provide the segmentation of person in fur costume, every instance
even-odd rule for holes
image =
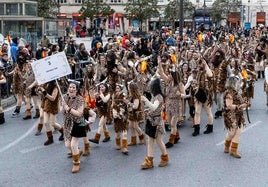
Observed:
[[[225,127],[228,131],[226,135],[224,153],[229,153],[230,151],[230,155],[236,158],[241,158],[241,156],[237,151],[241,133],[242,133],[243,128],[245,125],[245,121],[243,111],[244,108],[248,107],[248,102],[245,102],[245,101],[242,96],[239,92],[239,78],[236,76],[230,76],[228,83],[227,89],[224,94],[224,110],[223,114],[224,118],[224,123]],[[230,145],[231,147],[231,152],[230,149]]]
[[[153,162],[154,152],[154,142],[156,141],[157,144],[162,154],[161,155],[161,160],[159,164],[159,167],[163,167],[167,165],[169,161],[169,157],[164,143],[163,140],[163,136],[165,133],[164,122],[161,116],[162,108],[164,101],[164,97],[161,86],[161,82],[159,78],[156,78],[151,81],[150,86],[150,91],[152,95],[152,98],[150,102],[145,96],[141,96],[142,101],[143,101],[148,108],[148,110],[146,116],[146,121],[145,132],[148,136],[147,157],[146,155],[145,160],[141,165],[141,169],[146,169],[153,168],[154,166]]]
[[[2,67],[0,67],[0,85],[3,84],[7,83],[6,82],[6,79],[3,73],[4,72],[4,68]],[[4,113],[1,103],[1,98],[0,100],[0,125],[5,123]],[[1,94],[1,89],[0,92]]]
[[[126,116],[127,106],[125,103],[125,97],[123,91],[123,86],[118,84],[117,84],[115,90],[116,88],[114,95],[113,93],[112,102],[112,110],[114,122],[114,128],[116,135],[116,139],[115,137],[116,143],[116,149],[119,150],[122,148],[122,153],[126,155],[128,154],[127,145],[127,118]],[[121,135],[122,137],[122,142],[121,139]]]

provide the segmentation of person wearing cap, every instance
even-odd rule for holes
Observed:
[[[0,84],[5,84],[6,82],[6,77],[5,79],[4,72],[5,68],[1,66],[0,67]],[[0,98],[0,125],[5,123],[4,113],[1,103],[1,96]],[[0,92],[1,94],[1,89]]]
[[[237,151],[239,143],[240,138],[243,128],[246,124],[244,116],[243,111],[244,108],[248,107],[248,103],[246,102],[245,101],[239,91],[240,87],[239,82],[239,78],[236,76],[231,75],[229,79],[227,84],[227,88],[225,92],[224,93],[224,108],[223,113],[224,121],[224,125],[227,131],[224,146],[225,144],[224,153],[229,153],[230,151],[230,155],[236,158],[241,158],[241,156]],[[231,146],[231,151],[230,149]]]

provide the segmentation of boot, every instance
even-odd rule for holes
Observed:
[[[12,115],[12,117],[16,117],[20,114],[20,110],[21,106],[16,106],[16,108]]]
[[[111,140],[110,139],[109,131],[105,131],[104,133],[105,137],[103,140],[103,142],[107,142]]]
[[[231,140],[225,140],[225,146],[224,153],[229,153],[230,143],[231,145]]]
[[[127,144],[127,139],[122,139],[122,153],[126,155],[128,155]]]
[[[131,136],[131,142],[127,144],[129,145],[127,146],[132,146],[137,144],[136,141],[136,136]]]
[[[194,133],[193,131],[192,136],[196,136],[199,135],[200,131],[200,125],[198,124],[193,126],[194,130]]]
[[[207,134],[214,132],[213,131],[213,125],[211,124],[207,124],[206,128],[208,128],[202,133]]]
[[[36,109],[36,113],[34,117],[32,118],[35,119],[40,117],[40,109]]]
[[[166,148],[170,148],[173,147],[176,135],[170,134],[169,141],[165,144]]]
[[[161,156],[161,160],[159,164],[159,167],[163,167],[167,165],[169,160],[168,154],[164,154],[166,155],[162,154]]]
[[[146,169],[153,168],[154,167],[153,162],[153,157],[151,157],[147,156],[146,158],[145,156],[145,159],[142,165],[141,164],[141,169]]]
[[[90,143],[84,143],[84,149],[83,156],[88,156],[90,153]]]
[[[48,139],[44,144],[45,146],[48,145],[52,144],[54,142],[53,139],[52,131],[47,131],[47,135]]]
[[[94,143],[99,144],[99,139],[100,141],[101,134],[97,133],[96,132],[94,139],[89,139],[89,141]]]
[[[37,128],[37,132],[34,134],[37,136],[41,135],[41,131],[43,127],[43,124],[39,123]]]
[[[75,155],[71,156],[73,157],[73,164],[72,173],[77,173],[79,171],[80,167],[80,154]]]
[[[140,145],[145,144],[144,135],[145,134],[143,134],[139,136],[139,143]]]
[[[241,156],[238,152],[237,150],[238,148],[238,143],[232,142],[231,147],[231,151],[230,155],[236,158],[239,158],[240,160]]]
[[[63,130],[64,132],[63,128],[63,126],[59,131],[61,134],[59,138],[59,141],[63,141],[64,139],[64,135]]]
[[[216,111],[215,114],[214,118],[217,119],[222,117],[222,111]]]
[[[27,109],[26,112],[26,116],[22,118],[25,120],[31,119],[32,118],[31,115],[31,109]]]
[[[179,131],[177,130],[174,142],[174,144],[177,144],[180,139]]]
[[[116,144],[115,150],[116,148],[116,150],[120,150],[121,148],[121,139],[119,138],[115,138]]]
[[[4,113],[0,113],[0,125],[5,123]]]

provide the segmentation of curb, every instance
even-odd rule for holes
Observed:
[[[1,105],[3,109],[5,109],[16,104],[16,100],[15,95],[10,95],[12,96],[7,97],[9,98],[1,99]]]

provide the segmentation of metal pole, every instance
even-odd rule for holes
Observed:
[[[183,30],[184,22],[183,7],[183,0],[180,0],[180,14],[179,29],[179,33],[182,38],[183,36]]]

